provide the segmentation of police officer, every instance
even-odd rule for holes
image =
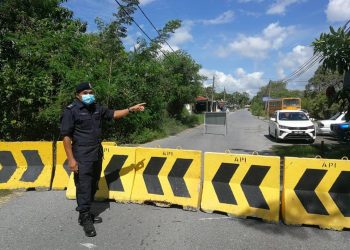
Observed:
[[[129,108],[122,110],[112,110],[95,103],[95,99],[94,92],[90,83],[84,82],[76,86],[76,97],[73,103],[66,107],[61,120],[61,132],[70,170],[74,172],[74,179],[76,187],[77,208],[76,209],[79,213],[79,217],[78,221],[83,227],[86,236],[91,237],[97,236],[93,223],[98,223],[102,222],[102,218],[92,215],[90,212],[91,203],[97,190],[102,167],[102,162],[103,152],[101,144],[101,136],[102,120],[116,120],[125,116],[132,112],[143,111],[145,103],[138,104]]]

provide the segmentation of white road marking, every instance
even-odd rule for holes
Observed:
[[[201,221],[208,220],[212,220],[227,219],[232,219],[229,217],[210,217],[208,218],[202,218],[198,220]]]
[[[90,249],[97,247],[98,246],[91,243],[80,243],[81,245],[86,247]]]

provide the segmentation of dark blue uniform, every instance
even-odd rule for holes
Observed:
[[[102,119],[110,120],[113,119],[114,111],[100,105],[94,104],[87,106],[83,104],[80,100],[76,99],[73,103],[66,107],[61,120],[61,136],[68,136],[72,138],[72,147],[73,155],[78,164],[78,173],[74,174],[74,178],[76,189],[77,205],[78,203],[77,211],[82,212],[89,211],[92,202],[97,189],[102,167],[103,150],[101,145],[102,137]]]

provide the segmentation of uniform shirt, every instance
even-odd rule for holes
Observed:
[[[100,156],[100,151],[102,138],[102,120],[112,120],[114,115],[114,111],[102,106],[96,104],[88,106],[84,105],[80,100],[76,99],[73,103],[66,107],[61,120],[61,136],[68,136],[72,138],[72,142],[73,154],[76,160],[81,160],[96,161]]]

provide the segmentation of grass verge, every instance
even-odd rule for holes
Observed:
[[[204,114],[194,114],[192,115],[187,115],[178,120],[173,118],[168,117],[164,119],[161,128],[158,130],[145,129],[138,133],[135,133],[132,137],[133,144],[141,144],[149,142],[155,140],[164,138],[170,136],[175,135],[189,128],[191,128],[204,123]]]
[[[324,145],[323,147],[319,144],[315,144],[313,145],[292,145],[288,146],[276,145],[272,147],[272,151],[278,156],[283,157],[296,157],[313,158],[319,155],[323,158],[330,159],[340,159],[345,156],[350,159],[350,144],[338,144]]]

